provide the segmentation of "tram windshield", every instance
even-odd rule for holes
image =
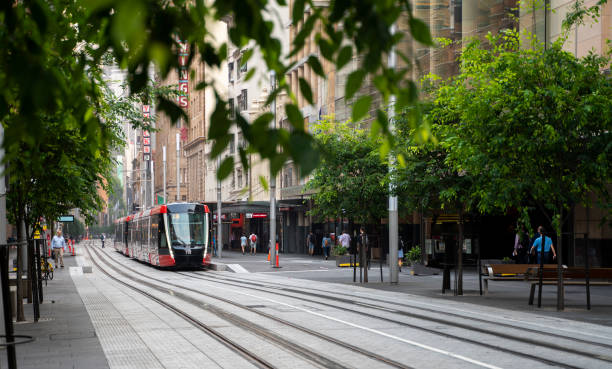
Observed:
[[[208,240],[207,213],[173,213],[168,215],[170,219],[169,223],[170,236],[172,245],[205,245]]]

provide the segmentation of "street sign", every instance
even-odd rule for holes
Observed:
[[[246,218],[250,218],[248,219],[255,218],[267,218],[267,213],[246,213]]]
[[[148,137],[143,137],[143,144],[147,146],[150,146],[150,138]]]
[[[60,216],[58,220],[60,222],[74,222],[74,216],[72,215],[63,215],[65,216]]]
[[[41,234],[39,230],[36,230],[34,234],[34,239],[41,239]]]
[[[164,204],[164,197],[159,195],[157,195],[157,202],[158,206],[160,204]]]
[[[143,160],[145,161],[149,161],[150,159],[150,154],[145,153],[144,155],[143,153]]]

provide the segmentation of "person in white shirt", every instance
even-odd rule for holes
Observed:
[[[64,250],[66,246],[65,239],[60,235],[62,234],[61,230],[58,230],[53,238],[51,242],[51,247],[53,252],[55,264],[55,268],[59,267],[58,266],[58,258],[62,268],[64,267],[63,254]]]

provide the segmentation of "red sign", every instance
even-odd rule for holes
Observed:
[[[253,213],[252,216],[252,218],[267,218],[267,213]]]
[[[179,106],[183,108],[187,108],[189,105],[188,97],[186,96],[179,96],[178,99]]]
[[[150,154],[150,146],[144,146],[143,148],[143,152],[146,154]]]
[[[143,144],[146,146],[150,146],[150,138],[148,137],[143,137]]]
[[[187,82],[189,78],[187,69],[186,68],[182,68],[180,71],[179,81],[183,82]]]
[[[227,219],[227,215],[226,214],[222,214],[221,217],[221,219],[222,221]],[[217,218],[217,214],[213,214],[213,220],[215,220],[216,222]]]
[[[143,105],[142,108],[143,113],[148,113],[146,114],[150,113],[150,106],[148,105]]]
[[[186,81],[184,82],[180,82],[179,85],[179,93],[183,95],[188,95],[189,91],[188,82]]]
[[[143,133],[143,137],[146,138],[150,137],[150,132],[148,130],[144,130]]]

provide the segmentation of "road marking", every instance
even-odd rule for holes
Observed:
[[[239,264],[226,264],[227,268],[228,268],[235,273],[243,274],[246,273],[250,273],[250,272]]]
[[[267,274],[272,273],[270,274],[283,273],[292,273],[309,272],[313,272],[330,271],[329,269],[325,269],[321,268],[323,269],[302,270],[288,271],[279,271],[259,272],[255,272],[258,274]]]
[[[247,296],[267,301],[302,311],[312,315],[338,322],[352,327],[360,329],[405,343],[427,350],[468,362],[479,366],[491,369],[503,369],[500,367],[489,364],[457,354],[413,341],[389,334],[381,331],[356,324],[322,314],[300,307],[263,297],[235,290],[219,287],[211,286],[211,287],[224,290],[225,291],[230,291]]]

